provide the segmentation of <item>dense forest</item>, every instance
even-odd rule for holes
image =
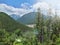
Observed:
[[[54,16],[50,16],[51,15],[51,11],[49,11],[47,15],[49,15],[49,17],[48,19],[46,16],[46,19],[42,17],[44,17],[42,14],[40,9],[38,9],[38,11],[36,15],[36,24],[34,28],[33,29],[28,27],[23,24],[21,24],[21,23],[16,21],[12,18],[6,14],[2,12],[0,12],[0,45],[60,45],[60,19],[58,15],[57,17],[56,11]],[[21,31],[24,30],[26,31]]]

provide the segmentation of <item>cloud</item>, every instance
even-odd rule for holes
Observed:
[[[40,8],[42,13],[44,13],[48,14],[49,11],[51,11],[51,12],[54,16],[55,12],[55,10],[56,9],[52,8],[52,6],[45,2],[39,2],[35,3],[33,6],[32,4],[32,9],[35,11],[37,11],[38,8]],[[50,9],[51,9],[52,10],[50,10]]]
[[[12,6],[10,6],[6,4],[0,4],[0,12],[4,12],[10,15],[14,14],[22,16],[22,15],[30,12],[31,10],[29,8],[29,10],[22,8],[16,8]]]
[[[44,10],[45,9],[49,9],[49,5],[45,2],[38,2],[31,7],[35,10],[38,10],[36,9],[40,8]]]
[[[29,3],[22,3],[21,6],[22,8],[27,9],[31,9],[31,7]]]
[[[52,8],[52,6],[45,2],[38,2],[36,3],[32,5],[31,5],[28,3],[22,3],[21,6],[23,8],[16,8],[12,6],[10,6],[6,4],[0,4],[0,12],[4,12],[10,15],[14,14],[22,16],[25,14],[29,13],[30,12],[36,12],[38,8],[41,8],[42,12],[43,12],[43,11],[47,13],[49,10],[50,7],[51,9],[52,14],[55,14],[55,10],[56,9]],[[58,10],[57,11],[57,12],[60,16],[60,11]]]

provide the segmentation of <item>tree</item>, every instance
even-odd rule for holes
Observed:
[[[54,44],[56,42],[57,38],[59,38],[60,29],[59,31],[60,27],[59,24],[60,26],[60,19],[57,15],[56,10],[55,12],[55,16],[53,18],[52,29],[53,31],[51,35],[51,38]]]
[[[47,32],[47,45],[51,45],[48,43],[50,43],[50,39],[52,31],[53,31],[52,28],[52,18],[51,14],[52,16],[51,8],[49,8],[48,13],[49,17],[46,22]]]
[[[42,13],[41,15],[41,11],[39,7],[38,10],[37,14],[36,18],[37,16],[36,21],[36,28],[39,34],[38,35],[38,39],[42,44],[43,45],[44,39],[44,19]]]

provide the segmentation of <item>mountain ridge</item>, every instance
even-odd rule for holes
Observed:
[[[35,24],[36,22],[36,18],[37,12],[31,12],[29,13],[24,15],[20,18],[17,19],[17,21],[22,23],[25,24]],[[49,17],[50,16],[44,15],[42,14],[45,19]]]

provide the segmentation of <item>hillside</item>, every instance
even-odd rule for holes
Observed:
[[[32,29],[22,24],[17,22],[7,14],[2,12],[0,12],[0,29],[6,29],[7,31],[11,31],[11,32],[17,29],[25,30],[29,30]]]

